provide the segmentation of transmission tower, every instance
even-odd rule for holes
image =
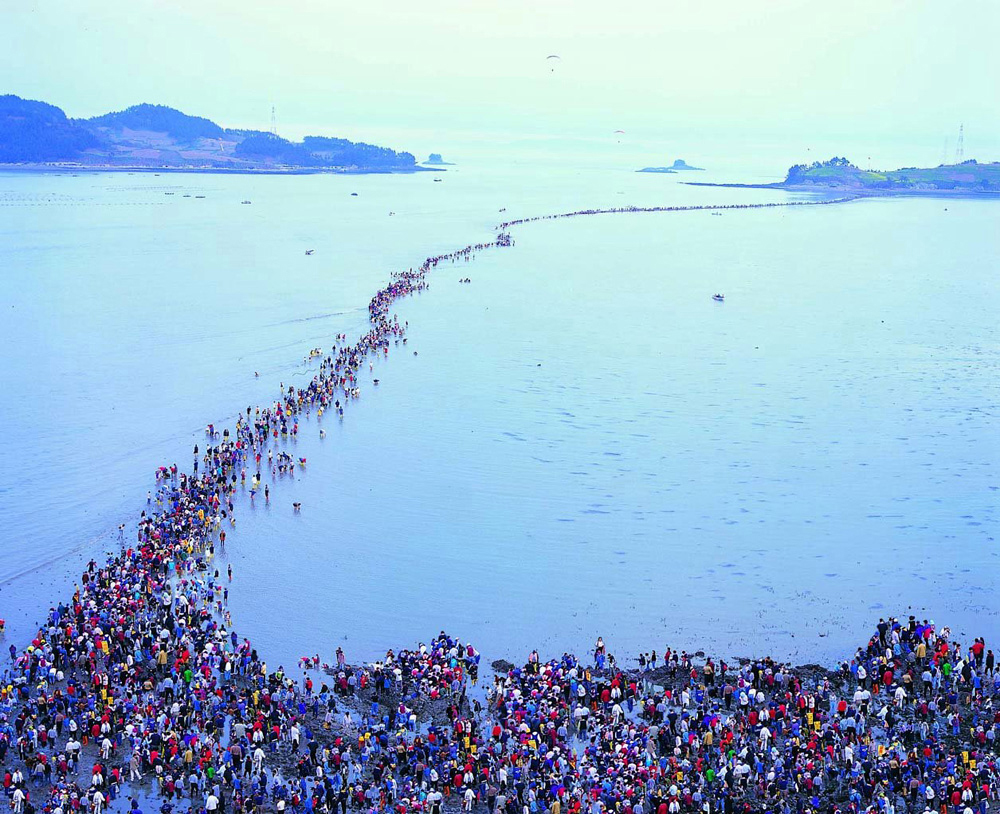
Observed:
[[[276,121],[276,111],[274,106],[272,104],[271,113],[271,131],[272,135],[277,135]]]
[[[955,164],[960,164],[964,159],[964,124],[961,123],[956,147],[955,160]]]

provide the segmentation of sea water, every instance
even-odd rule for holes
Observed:
[[[828,662],[850,655],[881,615],[915,613],[969,635],[996,635],[996,553],[998,313],[996,202],[913,198],[763,210],[602,215],[532,223],[514,229],[515,244],[433,271],[429,290],[397,304],[410,338],[361,375],[362,397],[343,416],[304,417],[289,452],[308,461],[293,477],[270,479],[272,501],[242,499],[218,567],[233,564],[230,604],[236,625],[274,665],[343,646],[350,658],[368,659],[447,630],[472,641],[491,659],[586,650],[600,634],[622,659],[665,646]],[[307,352],[365,331],[368,299],[393,271],[417,266],[427,256],[491,238],[499,220],[594,207],[803,200],[783,192],[690,187],[687,176],[642,175],[619,169],[457,168],[442,176],[245,176],[124,174],[0,174],[0,334],[5,352],[0,417],[8,441],[0,470],[0,615],[19,644],[48,606],[67,595],[83,564],[132,538],[156,466],[174,462],[189,471],[207,423],[231,427],[238,411],[274,400],[281,385],[305,385],[316,370]]]

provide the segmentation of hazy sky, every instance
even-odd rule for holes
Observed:
[[[1000,52],[990,44],[1000,26],[1000,0],[916,0],[693,0],[689,1],[447,0],[113,0],[4,0],[0,6],[0,90],[56,103],[73,116],[90,116],[145,100],[169,104],[229,126],[269,127],[271,104],[276,105],[280,133],[295,137],[309,131],[351,136],[426,131],[428,141],[455,144],[477,132],[606,138],[615,128],[648,140],[725,134],[762,142],[844,138],[859,143],[895,140],[920,145],[936,159],[948,134],[953,145],[959,122],[966,124],[966,155],[1000,159],[1000,111],[997,104]]]

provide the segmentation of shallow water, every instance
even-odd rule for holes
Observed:
[[[614,215],[541,222],[516,228],[516,246],[433,272],[430,289],[397,309],[410,324],[410,342],[380,362],[343,420],[304,420],[295,455],[308,456],[307,470],[273,488],[271,505],[245,506],[225,552],[235,569],[231,601],[238,629],[279,663],[316,651],[328,658],[337,645],[365,659],[447,629],[469,637],[491,658],[586,648],[600,633],[620,656],[666,645],[827,660],[848,654],[881,615],[912,610],[971,634],[995,634],[997,442],[998,288],[995,202],[904,199],[773,210]],[[595,206],[788,200],[781,192],[687,188],[672,176],[566,171],[540,185],[532,169],[450,172],[440,184],[428,177],[0,176],[0,295],[5,384],[0,416],[10,440],[0,475],[0,523],[5,530],[0,611],[17,639],[63,589],[81,561],[114,545],[117,525],[142,509],[154,466],[172,460],[187,468],[206,422],[226,425],[246,405],[268,402],[280,383],[302,383],[312,373],[302,357],[341,330],[354,338],[364,327],[367,301],[392,270],[417,265],[424,256],[489,238],[497,220]]]

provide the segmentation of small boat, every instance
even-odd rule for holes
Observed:
[[[251,204],[251,201],[249,200],[244,200],[240,203],[245,205],[247,204]]]
[[[354,192],[352,192],[351,195],[353,197],[358,197],[358,193]]]
[[[203,199],[207,196],[201,195],[196,195],[195,198],[198,199]]]
[[[305,254],[308,256],[312,255],[314,252],[313,248],[305,251]]]
[[[436,178],[435,177],[434,182],[440,182],[444,179]]]
[[[717,302],[724,302],[725,298],[723,294],[714,294],[713,296],[712,294],[712,299]]]

